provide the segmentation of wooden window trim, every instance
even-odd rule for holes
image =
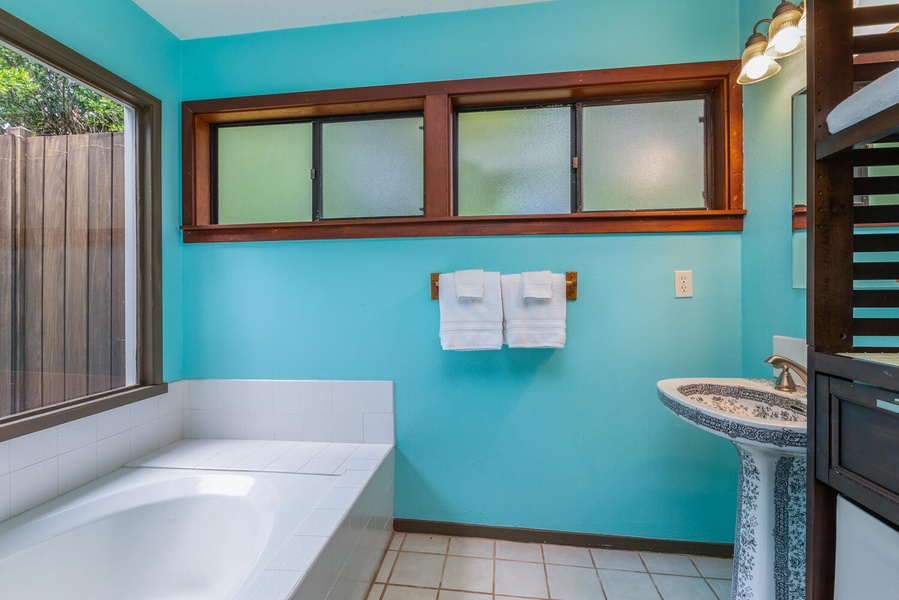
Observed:
[[[161,143],[162,104],[160,100],[0,8],[0,39],[12,47],[132,107],[134,111],[138,145],[135,153],[137,208],[137,296],[138,300],[137,381],[135,385],[94,394],[12,415],[0,419],[0,441],[6,440],[165,393],[168,387],[163,383],[162,364],[162,310],[161,205]]]
[[[587,233],[741,231],[743,227],[743,162],[742,89],[736,82],[740,61],[711,62],[433,82],[194,101],[182,103],[182,228],[185,242],[205,242],[405,237]],[[527,103],[568,102],[616,97],[634,97],[683,92],[710,92],[712,105],[713,183],[713,208],[705,210],[632,211],[487,217],[459,217],[453,215],[453,114],[456,107],[484,107]],[[425,126],[424,153],[424,217],[353,219],[295,223],[233,225],[212,224],[210,212],[210,125],[218,123],[391,112],[423,110]]]

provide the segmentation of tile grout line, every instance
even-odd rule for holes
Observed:
[[[589,555],[598,579],[600,586],[601,592],[603,596],[602,600],[607,600],[607,594],[605,593],[604,586],[602,579],[599,573],[599,567],[597,563],[594,555],[591,549],[587,549]]]

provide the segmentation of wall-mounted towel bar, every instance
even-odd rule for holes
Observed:
[[[577,300],[578,282],[578,272],[566,272],[566,300],[573,301]],[[432,300],[439,300],[439,279],[440,273],[430,273],[430,291]]]

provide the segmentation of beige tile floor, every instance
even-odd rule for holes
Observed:
[[[395,533],[370,590],[367,600],[520,600],[541,599],[564,600],[730,600],[732,560],[728,559],[669,554],[607,550],[472,538]]]

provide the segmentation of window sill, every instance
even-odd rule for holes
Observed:
[[[640,233],[704,232],[742,231],[745,210],[630,211],[549,215],[422,218],[392,218],[357,220],[333,220],[316,222],[238,225],[199,225],[182,227],[185,243],[371,238],[463,236]]]
[[[163,384],[134,387],[112,391],[102,394],[39,408],[0,419],[0,442],[56,426],[166,393],[169,385]]]

